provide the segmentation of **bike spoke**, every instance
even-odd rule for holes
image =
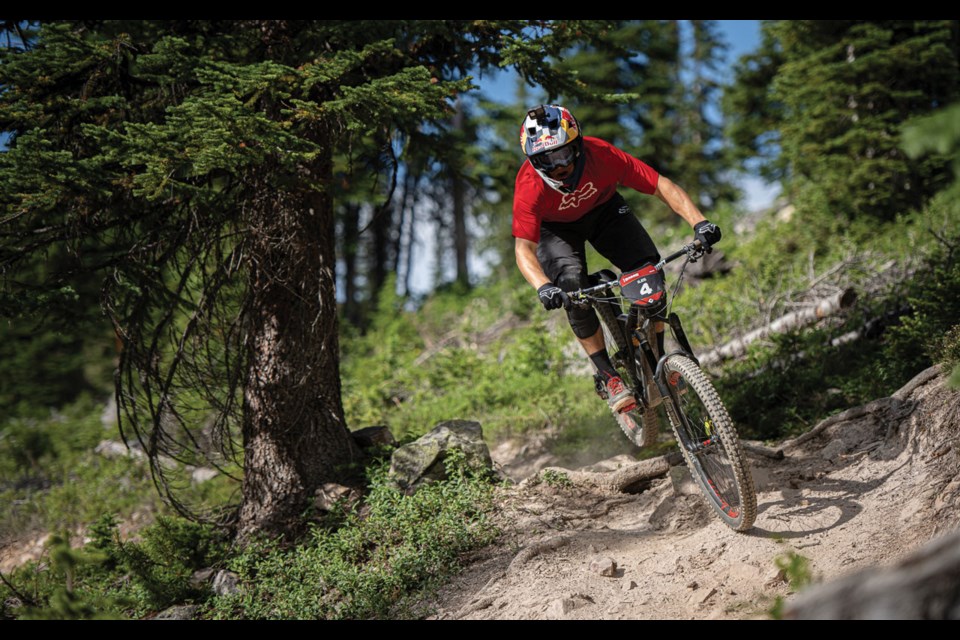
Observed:
[[[688,449],[695,457],[704,470],[717,500],[730,517],[736,517],[739,502],[736,481],[732,471],[731,464],[719,434],[713,432],[709,417],[705,416],[702,407],[685,397],[682,414],[691,443]]]
[[[674,423],[677,436],[691,470],[714,509],[723,515],[734,528],[748,528],[752,523],[756,510],[752,485],[748,471],[744,468],[735,430],[713,389],[700,369],[690,360],[682,358],[669,368],[667,380],[675,410],[667,413]],[[688,379],[687,373],[695,377]]]

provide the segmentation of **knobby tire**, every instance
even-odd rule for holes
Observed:
[[[670,356],[664,364],[668,388],[673,402],[664,403],[682,454],[693,477],[712,508],[728,526],[737,531],[746,531],[752,527],[757,513],[755,486],[741,447],[739,437],[726,409],[706,374],[688,357],[679,354]],[[672,383],[678,380],[677,373],[686,385],[686,391],[681,393],[682,385]]]

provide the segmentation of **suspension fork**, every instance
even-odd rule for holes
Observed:
[[[679,343],[680,349],[662,355],[654,368],[654,378],[661,393],[666,398],[672,400],[672,396],[669,395],[667,380],[664,371],[664,365],[668,358],[677,355],[682,355],[690,359],[698,366],[700,365],[699,361],[694,354],[679,318],[676,313],[671,313],[667,320],[670,325],[672,331],[675,339]]]
[[[682,327],[680,319],[676,313],[671,313],[668,318],[668,322],[674,335],[682,350],[699,366],[699,361],[695,356],[685,333]]]

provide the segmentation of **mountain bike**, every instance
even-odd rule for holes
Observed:
[[[590,274],[590,287],[567,293],[571,304],[593,307],[597,312],[612,362],[635,397],[637,407],[628,411],[614,414],[623,432],[636,446],[649,447],[657,442],[659,431],[658,407],[662,405],[688,468],[711,507],[728,526],[737,531],[750,530],[756,517],[756,494],[750,469],[746,463],[736,428],[710,379],[700,367],[676,313],[670,312],[664,273],[664,265],[686,256],[674,291],[676,295],[686,266],[702,257],[704,250],[697,239],[655,264],[648,263],[640,268],[618,276],[609,269]],[[664,329],[668,325],[675,349],[666,353]],[[606,400],[606,387],[598,373],[595,382],[597,393]]]

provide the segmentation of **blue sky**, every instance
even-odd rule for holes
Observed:
[[[730,48],[728,52],[728,65],[734,62],[742,55],[753,51],[760,45],[760,20],[719,20],[718,24]]]
[[[753,52],[760,45],[760,20],[719,20],[717,22],[721,33],[728,46],[726,66],[722,71],[720,80],[724,82],[732,81],[732,66],[742,55]],[[745,194],[742,206],[746,212],[769,207],[779,193],[779,185],[769,185],[757,178],[745,176],[740,182]],[[517,85],[513,73],[501,72],[478,79],[477,83],[490,98],[511,103]]]
[[[744,54],[752,52],[760,45],[760,20],[719,20],[717,21],[721,33],[729,47],[727,54],[727,65],[723,79],[727,81],[732,80],[730,69],[735,61]],[[505,98],[511,96],[514,89],[514,80],[512,74],[503,72],[495,75],[489,75],[478,81],[482,88],[496,98],[501,96]]]

